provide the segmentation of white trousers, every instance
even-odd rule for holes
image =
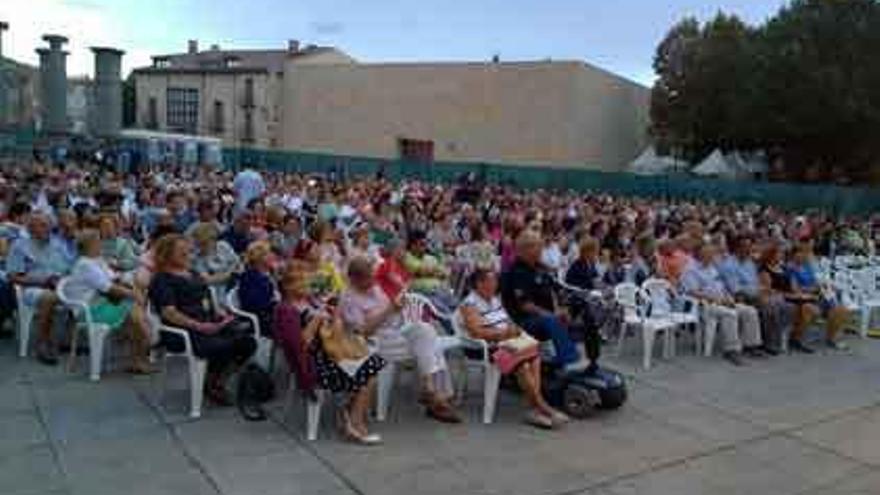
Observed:
[[[420,376],[430,377],[435,391],[445,396],[451,396],[453,392],[453,384],[443,349],[439,345],[437,332],[432,325],[425,323],[413,323],[401,327],[384,329],[378,336],[379,354],[385,359],[393,362],[411,359],[415,360]]]
[[[706,306],[704,316],[707,329],[714,327],[720,330],[722,347],[725,352],[741,352],[744,347],[760,346],[762,342],[760,327],[760,320],[758,310],[751,306],[740,304],[731,307],[713,304]]]

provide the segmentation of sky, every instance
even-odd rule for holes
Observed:
[[[704,20],[721,11],[736,14],[751,23],[759,23],[779,10],[782,0],[361,0],[0,0],[0,19],[11,24],[3,39],[4,55],[36,65],[35,48],[44,45],[40,36],[51,31],[69,37],[68,75],[93,74],[93,59],[89,46],[112,46],[126,51],[123,63],[124,76],[134,67],[149,65],[151,55],[184,52],[188,39],[197,39],[203,50],[216,43],[223,48],[285,48],[288,38],[307,43],[336,46],[362,62],[490,60],[496,54],[504,61],[545,59],[586,61],[649,86],[654,79],[651,63],[656,46],[671,25],[689,14]]]

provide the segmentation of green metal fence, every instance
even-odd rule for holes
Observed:
[[[0,159],[26,158],[32,155],[34,145],[35,137],[33,130],[29,129],[8,129],[6,130],[0,129]]]
[[[345,177],[370,176],[382,171],[385,177],[394,180],[409,178],[435,182],[448,182],[468,172],[473,172],[488,183],[507,184],[530,189],[547,189],[606,192],[619,195],[697,200],[724,203],[755,203],[772,205],[791,210],[802,210],[817,208],[839,215],[862,214],[880,211],[880,189],[783,183],[745,182],[694,178],[687,176],[638,176],[630,174],[541,166],[520,166],[483,163],[439,162],[429,165],[409,163],[398,160],[298,152],[243,149],[225,149],[224,154],[224,166],[234,169],[247,165],[271,171],[307,173],[333,173]]]

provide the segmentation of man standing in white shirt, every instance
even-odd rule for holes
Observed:
[[[235,194],[235,211],[240,212],[245,210],[250,201],[261,196],[265,193],[266,189],[265,183],[260,173],[250,168],[247,168],[237,173],[233,181],[233,190]]]

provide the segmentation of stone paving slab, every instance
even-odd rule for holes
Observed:
[[[853,495],[880,494],[880,342],[852,340],[853,352],[781,357],[736,369],[716,358],[695,357],[686,351],[671,361],[656,359],[653,370],[640,370],[637,352],[605,360],[630,377],[631,400],[623,409],[571,424],[562,431],[543,432],[523,425],[521,397],[502,391],[495,424],[481,425],[481,376],[474,371],[463,410],[467,424],[450,426],[433,423],[416,407],[412,373],[403,373],[396,388],[388,422],[373,426],[387,441],[381,448],[364,448],[341,442],[333,429],[333,406],[325,407],[319,441],[310,443],[303,439],[304,411],[298,403],[286,417],[281,398],[270,405],[270,422],[244,423],[234,409],[206,408],[202,420],[188,419],[185,368],[175,364],[167,378],[131,378],[111,368],[99,383],[88,382],[82,362],[74,375],[15,357],[13,341],[0,341],[0,494],[130,495],[151,494],[358,494],[576,495],[693,494]]]

